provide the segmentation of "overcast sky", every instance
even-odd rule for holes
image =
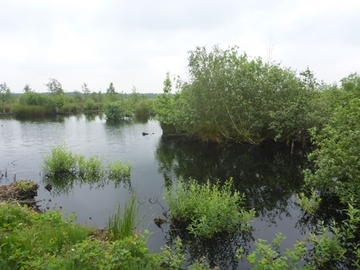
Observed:
[[[224,49],[236,45],[250,56],[259,56],[266,60],[281,62],[282,66],[298,70],[311,69],[319,80],[329,83],[337,82],[351,73],[360,71],[360,0],[281,0],[277,1],[265,0],[225,0],[219,1],[209,0],[60,0],[0,0],[0,83],[6,83],[13,92],[22,92],[25,84],[29,84],[32,89],[38,92],[45,92],[49,78],[55,78],[62,84],[65,91],[81,90],[81,85],[86,81],[91,91],[105,91],[112,81],[117,92],[131,92],[134,85],[139,93],[161,93],[166,72],[186,78],[188,51],[193,50],[198,46],[205,46],[210,50],[215,44]]]

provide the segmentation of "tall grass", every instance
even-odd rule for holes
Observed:
[[[137,203],[136,196],[133,194],[130,200],[127,201],[123,210],[120,205],[118,205],[116,213],[109,217],[107,226],[108,228],[108,237],[110,241],[119,240],[128,237],[134,234],[134,231],[136,227],[137,223],[138,206]]]

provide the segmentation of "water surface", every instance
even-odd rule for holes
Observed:
[[[7,184],[17,179],[31,179],[40,184],[38,196],[42,208],[60,208],[66,213],[76,212],[78,222],[105,228],[109,214],[114,212],[118,204],[123,205],[131,195],[129,188],[124,185],[116,186],[112,183],[100,188],[89,185],[76,185],[71,191],[58,194],[51,193],[45,189],[42,169],[44,156],[50,154],[52,146],[63,142],[75,153],[87,156],[98,155],[105,162],[118,160],[132,163],[131,185],[138,197],[140,204],[140,228],[149,230],[152,234],[149,238],[148,245],[151,250],[158,251],[162,245],[171,243],[176,236],[181,236],[188,245],[189,261],[206,256],[212,265],[218,265],[225,269],[243,269],[249,267],[247,263],[237,260],[234,256],[237,245],[242,245],[248,253],[253,247],[253,241],[258,238],[271,240],[280,230],[287,238],[282,247],[291,246],[308,231],[309,227],[300,221],[303,214],[296,203],[294,195],[299,192],[302,184],[302,170],[309,165],[306,159],[309,149],[296,148],[294,155],[290,155],[290,148],[283,144],[265,144],[261,146],[241,145],[229,145],[223,146],[173,139],[162,139],[162,131],[158,122],[154,120],[115,124],[110,124],[99,115],[81,115],[37,120],[19,120],[11,118],[0,118],[0,171],[7,171],[7,178],[0,179],[0,184]],[[246,207],[255,208],[258,215],[252,224],[256,231],[250,235],[236,238],[229,236],[209,241],[202,239],[192,239],[175,230],[171,230],[168,224],[159,229],[153,222],[154,217],[161,215],[166,206],[162,199],[165,187],[170,186],[180,178],[186,179],[191,177],[203,182],[207,180],[220,182],[232,177],[236,188],[245,194],[247,199]],[[142,132],[146,132],[150,134],[143,137]],[[151,204],[157,200],[160,204]]]

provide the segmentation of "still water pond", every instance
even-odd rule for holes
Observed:
[[[153,232],[148,241],[149,248],[154,251],[159,251],[161,246],[172,242],[177,235],[181,236],[188,245],[188,256],[189,262],[205,256],[211,264],[219,266],[223,269],[245,269],[249,267],[247,263],[237,260],[234,255],[238,246],[242,245],[247,253],[253,248],[253,241],[259,238],[271,240],[280,230],[287,238],[282,247],[290,246],[299,238],[303,238],[308,226],[300,221],[303,214],[296,203],[294,196],[299,191],[302,184],[302,170],[308,166],[306,157],[310,149],[296,149],[294,155],[290,155],[290,149],[285,145],[266,144],[261,146],[237,145],[220,146],[162,138],[162,131],[158,122],[154,120],[136,121],[116,125],[107,123],[101,115],[81,115],[37,120],[21,120],[5,117],[0,118],[0,171],[7,171],[7,177],[0,178],[0,185],[8,184],[15,179],[31,179],[40,184],[37,200],[41,200],[40,204],[43,209],[50,208],[61,209],[66,212],[76,212],[78,222],[105,228],[108,218],[115,210],[118,204],[123,205],[131,194],[128,186],[122,185],[116,187],[113,183],[100,187],[85,184],[77,185],[67,192],[50,192],[46,190],[41,169],[43,165],[43,157],[51,153],[51,146],[64,142],[73,152],[87,156],[97,155],[106,162],[115,160],[128,161],[132,164],[131,187],[136,192],[140,204],[140,228]],[[256,231],[250,235],[239,237],[225,237],[211,240],[191,239],[173,230],[166,224],[160,229],[153,222],[154,217],[161,216],[166,205],[162,200],[164,188],[175,182],[180,177],[185,178],[192,177],[203,183],[206,179],[223,181],[233,176],[236,188],[247,195],[247,207],[256,208],[257,216],[252,224]],[[143,131],[150,134],[143,137]]]

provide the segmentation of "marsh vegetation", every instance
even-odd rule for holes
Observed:
[[[14,112],[17,116],[74,113],[88,109],[103,110],[106,118],[106,138],[122,138],[121,129],[131,124],[136,115],[147,117],[154,114],[164,134],[155,147],[156,177],[161,175],[165,189],[163,194],[167,209],[161,205],[165,222],[159,225],[168,226],[167,247],[157,254],[150,253],[146,247],[147,235],[135,230],[137,210],[134,194],[124,208],[118,207],[108,220],[107,241],[97,242],[89,236],[94,233],[93,229],[76,227],[69,219],[60,219],[57,212],[49,212],[39,216],[12,205],[4,204],[1,243],[4,251],[1,263],[5,270],[18,268],[40,269],[40,265],[50,266],[54,263],[73,269],[79,265],[86,269],[96,268],[105,261],[109,269],[124,268],[178,269],[184,265],[184,252],[189,253],[189,261],[194,263],[195,269],[238,267],[239,258],[246,260],[253,269],[356,269],[360,268],[359,233],[360,212],[359,189],[360,148],[359,141],[360,77],[356,72],[331,85],[319,81],[311,70],[297,71],[239,53],[237,46],[226,50],[215,47],[210,51],[200,47],[188,53],[188,80],[167,73],[164,82],[163,94],[152,100],[134,92],[127,96],[117,93],[112,82],[105,93],[91,93],[84,83],[82,94],[66,95],[59,82],[52,78],[47,85],[49,94],[39,94],[27,87],[23,94],[16,99],[4,82],[0,88],[1,112]],[[138,176],[131,171],[137,167],[116,159],[104,164],[100,156],[75,154],[63,144],[52,148],[52,153],[44,158],[45,184],[51,184],[54,193],[67,192],[82,184],[101,186],[123,183],[131,193],[132,180]],[[267,219],[269,223],[280,223],[284,216],[291,216],[293,206],[300,215],[294,226],[303,235],[284,249],[281,244],[287,241],[285,231],[269,239],[255,238],[256,228],[253,224],[260,219]],[[18,240],[26,234],[31,235],[37,219],[41,225],[44,219],[64,230],[62,236],[54,237],[44,234],[44,249],[29,250],[31,238],[22,242]],[[154,134],[143,129],[138,135],[149,142],[154,138],[140,134]],[[140,147],[141,154],[131,160],[139,161],[147,152]],[[145,168],[142,177],[147,178],[149,173]],[[17,224],[28,224],[19,229]],[[153,183],[146,183],[150,190]],[[78,250],[72,254],[69,249]]]

